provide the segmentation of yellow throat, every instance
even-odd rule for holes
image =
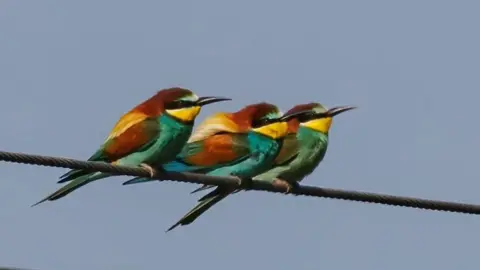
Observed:
[[[192,106],[194,107],[183,108],[170,110],[166,110],[167,113],[172,116],[182,121],[186,122],[190,122],[194,120],[200,112],[201,108],[200,106]]]
[[[328,133],[332,123],[332,117],[328,117],[326,118],[316,119],[303,123],[299,124],[301,125],[312,129],[316,131],[324,133]]]
[[[286,122],[276,122],[271,124],[252,129],[254,131],[269,137],[273,139],[276,139],[281,138],[286,136],[288,130],[288,126]]]

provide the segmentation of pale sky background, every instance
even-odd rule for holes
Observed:
[[[215,111],[236,110],[248,103],[269,101],[286,110],[295,104],[316,101],[328,106],[354,104],[361,108],[341,115],[335,120],[331,132],[331,144],[325,160],[305,184],[473,203],[480,203],[479,139],[480,37],[478,33],[480,1],[276,1],[272,0],[214,1],[5,1],[0,1],[0,149],[86,159],[97,149],[121,115],[159,89],[176,85],[190,88],[200,95],[221,95],[231,97],[235,101],[212,105],[203,110],[198,120]],[[41,270],[194,269],[243,270],[247,269],[304,270],[334,269],[383,270],[428,269],[479,269],[480,217],[467,215],[342,201],[254,192],[242,193],[225,200],[189,226],[179,227],[166,235],[164,231],[194,205],[198,197],[187,194],[197,186],[170,182],[120,186],[126,177],[111,178],[88,185],[61,200],[30,208],[31,204],[59,187],[56,182],[64,169],[0,163],[0,264]]]

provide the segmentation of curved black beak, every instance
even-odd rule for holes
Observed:
[[[299,117],[299,121],[301,122],[305,122],[316,119],[327,118],[332,118],[337,115],[344,112],[357,108],[358,107],[352,106],[340,106],[332,108],[326,112],[316,113],[312,111],[303,112]]]
[[[327,111],[328,116],[333,117],[337,115],[350,110],[358,108],[355,106],[337,106],[332,108]]]
[[[208,96],[204,96],[206,97],[200,97],[196,102],[197,105],[199,106],[203,106],[205,105],[214,103],[224,101],[228,101],[233,99],[221,97]]]
[[[311,114],[311,112],[310,110],[306,110],[304,111],[295,112],[291,113],[282,115],[279,119],[278,117],[278,121],[288,121],[295,118],[298,118]]]

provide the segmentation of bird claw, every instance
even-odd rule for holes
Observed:
[[[155,174],[155,169],[154,169],[149,165],[145,163],[141,163],[143,164],[140,164],[140,168],[141,167],[149,171],[150,177],[153,178]]]
[[[232,176],[236,178],[239,186],[239,188],[244,189],[248,189],[248,188],[252,182],[252,179],[247,178],[243,178],[236,176]]]
[[[273,185],[280,187],[286,188],[284,194],[289,194],[297,185],[291,183],[285,180],[277,178],[275,178],[273,182]]]

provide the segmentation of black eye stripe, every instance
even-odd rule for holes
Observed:
[[[259,119],[256,119],[252,121],[252,127],[255,128],[267,125],[267,124],[276,122],[278,120],[276,119],[263,118]]]
[[[189,107],[196,105],[194,101],[182,100],[178,100],[176,101],[170,102],[165,105],[165,108],[168,109],[177,109]]]
[[[305,122],[310,120],[314,118],[314,113],[312,113],[314,112],[302,115],[299,116],[298,119],[300,122]]]
[[[297,119],[301,122],[307,122],[311,120],[318,119],[323,118],[319,116],[324,115],[322,116],[326,117],[328,116],[326,112],[323,113],[319,113],[312,112],[302,115],[300,115]]]

